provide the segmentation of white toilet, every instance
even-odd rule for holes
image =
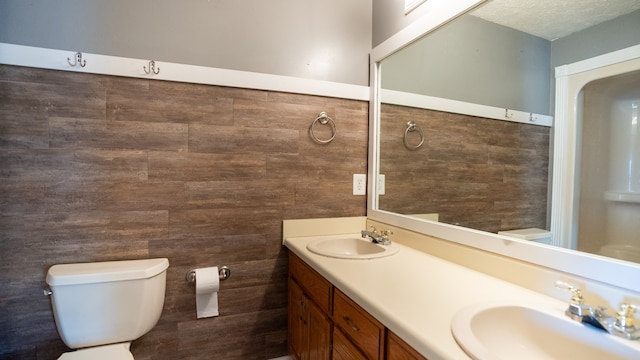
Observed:
[[[107,360],[134,359],[129,349],[131,342],[150,331],[158,322],[163,308],[166,282],[166,270],[169,265],[168,258],[54,265],[48,271],[46,281],[50,288],[52,306],[58,333],[65,344],[70,348],[79,350],[63,353],[58,359],[69,360],[91,359],[96,360]]]

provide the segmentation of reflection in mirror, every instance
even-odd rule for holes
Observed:
[[[597,24],[605,21],[611,24],[620,16],[640,18],[640,3],[617,1],[623,8],[594,11],[604,19],[579,19],[580,28],[559,29],[556,25],[549,33],[539,25],[546,22],[529,16],[538,13],[551,20],[549,11],[538,12],[533,8],[508,0],[494,0],[466,15],[462,16],[383,60],[380,65],[379,150],[379,174],[384,176],[384,193],[378,193],[378,209],[495,233],[503,231],[538,228],[542,243],[550,240],[543,235],[550,227],[551,165],[550,158],[554,105],[552,101],[555,95],[554,70],[554,58],[562,58],[570,47],[568,37],[579,38],[581,33],[594,38],[599,28],[611,29]],[[630,260],[630,258],[601,253],[601,241],[566,244],[571,248]],[[486,20],[494,15],[499,19],[511,19],[516,24],[533,24],[535,35],[514,28],[512,24],[499,24]],[[583,225],[590,224],[605,230],[602,221],[580,220]],[[601,211],[595,216],[601,220],[607,216]],[[418,130],[411,131],[413,121]]]
[[[411,108],[389,104],[381,104],[380,172],[385,175],[385,195],[379,196],[379,208],[388,211],[432,219],[443,222],[491,232],[516,229],[546,227],[547,190],[549,155],[549,127],[510,122],[426,109]],[[404,126],[409,121],[413,121],[423,130],[424,144],[415,150],[405,147],[403,137],[413,143],[419,143],[419,135],[406,132]]]
[[[380,173],[385,175],[385,195],[378,196],[380,209],[496,233],[505,230],[546,227],[550,121],[542,124],[529,121],[529,117],[541,118],[550,112],[549,98],[550,78],[550,43],[543,39],[471,16],[465,15],[383,61],[381,66],[380,159]],[[419,133],[406,132],[405,126],[412,120],[422,132],[424,143],[418,148],[404,143],[419,144],[422,139]],[[519,114],[526,123],[514,121],[514,114]],[[417,99],[415,104],[407,104],[406,97]]]
[[[640,191],[640,134],[638,127],[640,100],[640,70],[589,82],[582,90],[579,98],[582,105],[581,118],[582,130],[580,151],[579,194],[580,204],[578,216],[577,249],[640,263]]]

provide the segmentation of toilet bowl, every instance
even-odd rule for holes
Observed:
[[[599,253],[601,255],[622,260],[640,263],[640,247],[634,245],[618,244],[609,244],[611,245],[606,245],[600,248]]]
[[[169,265],[168,259],[151,259],[54,265],[48,271],[46,281],[50,288],[51,301],[56,327],[61,338],[68,347],[76,350],[62,354],[58,359],[65,360],[108,360],[130,360],[135,359],[129,349],[131,342],[150,331],[159,320],[164,303],[166,280],[166,270]]]

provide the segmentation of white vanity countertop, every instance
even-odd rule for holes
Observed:
[[[328,280],[429,360],[470,359],[456,343],[450,329],[450,323],[457,311],[467,306],[482,302],[494,301],[521,304],[544,304],[558,309],[559,313],[563,313],[568,304],[549,297],[396,243],[401,248],[397,254],[388,257],[366,260],[337,259],[314,254],[306,249],[308,242],[321,237],[335,237],[341,235],[327,236],[293,237],[285,239],[285,245]],[[360,237],[360,233],[349,236]]]

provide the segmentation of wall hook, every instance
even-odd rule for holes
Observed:
[[[513,113],[508,111],[510,110],[507,107],[505,110],[505,118],[507,119],[511,119],[513,117]]]
[[[82,59],[82,54],[81,52],[77,52],[75,55],[74,63],[72,63],[70,58],[67,58],[67,61],[70,66],[74,67],[78,65],[78,63],[81,67],[85,67],[87,61]]]
[[[159,74],[160,70],[159,66],[156,70],[155,63],[155,61],[151,60],[149,63],[149,71],[145,65],[143,68],[146,74],[152,74],[152,73],[156,75]]]

